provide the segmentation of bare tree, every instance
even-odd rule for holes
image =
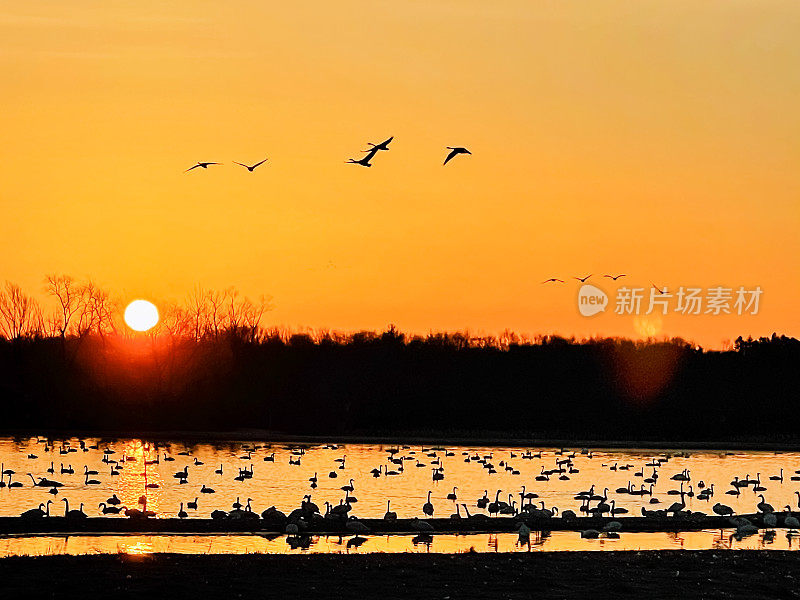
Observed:
[[[193,337],[198,342],[205,334],[208,327],[208,310],[207,293],[198,285],[189,295],[187,299],[187,309]]]
[[[168,304],[163,307],[162,317],[158,325],[160,331],[164,331],[172,339],[177,339],[191,336],[194,331],[193,319],[191,311],[176,304]]]
[[[47,292],[57,300],[58,306],[54,324],[57,334],[64,340],[69,329],[75,318],[80,312],[82,308],[82,287],[71,276],[53,274],[46,277]]]
[[[94,332],[101,336],[115,332],[114,315],[117,305],[110,297],[109,293],[90,281],[81,288],[80,313],[78,335],[83,336]]]
[[[41,335],[44,327],[41,309],[36,300],[24,293],[21,287],[10,282],[6,282],[5,287],[0,293],[0,334],[9,339],[16,339]]]

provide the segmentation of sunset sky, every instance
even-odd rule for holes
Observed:
[[[509,329],[528,334],[680,335],[712,347],[739,335],[800,334],[800,2],[784,1],[441,0],[256,2],[53,1],[0,3],[0,280],[11,280],[40,295],[45,274],[57,272],[94,280],[126,300],[181,301],[194,286],[237,287],[244,295],[272,295],[274,306],[264,324],[349,330],[396,326],[412,331],[465,329],[487,334]],[[644,322],[612,312],[585,318],[576,309],[577,282],[542,286],[542,279],[592,274],[630,273],[616,284],[596,277],[591,280],[610,294],[623,283],[637,286],[762,287],[759,316],[670,316]],[[344,163],[367,146],[393,135],[391,151],[378,154],[371,169]],[[472,150],[442,167],[448,145]],[[230,161],[255,163],[267,156],[270,160],[252,174]],[[183,172],[197,161],[220,161],[226,165]]]

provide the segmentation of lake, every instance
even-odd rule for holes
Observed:
[[[11,480],[23,486],[0,488],[0,516],[14,516],[51,499],[51,515],[63,515],[66,497],[72,510],[81,506],[88,516],[102,516],[99,505],[115,494],[127,507],[141,507],[140,498],[160,518],[176,517],[182,502],[189,516],[208,518],[213,510],[230,510],[237,499],[259,513],[272,505],[288,514],[308,493],[324,514],[326,500],[335,506],[346,497],[342,487],[353,483],[355,502],[351,513],[364,518],[382,518],[389,502],[399,517],[425,517],[422,510],[430,491],[435,517],[448,517],[456,511],[456,504],[466,504],[471,513],[482,512],[476,501],[485,495],[519,505],[522,488],[539,496],[531,501],[578,512],[582,502],[573,497],[594,485],[600,496],[607,487],[609,501],[637,516],[643,506],[649,510],[666,507],[679,498],[680,483],[671,477],[688,469],[690,480],[684,483],[686,508],[711,514],[711,506],[719,501],[742,513],[754,513],[760,498],[754,488],[763,486],[765,499],[781,512],[787,504],[797,511],[799,482],[790,479],[800,467],[800,454],[794,452],[621,450],[595,449],[583,454],[580,449],[465,446],[428,447],[369,444],[284,444],[228,441],[216,443],[159,442],[137,439],[85,439],[1,438],[0,459],[4,471],[14,471]],[[259,535],[193,536],[5,536],[0,542],[0,554],[134,552],[137,547],[153,552],[251,552],[432,551],[436,552],[545,550],[768,547],[786,549],[797,544],[780,529],[773,540],[757,535],[737,542],[729,539],[730,532],[716,530],[679,533],[621,533],[621,539],[582,540],[577,532],[554,532],[544,536],[532,535],[530,549],[512,534],[437,535],[431,543],[414,544],[412,536],[370,536],[359,547],[336,536],[315,536],[309,548],[292,548],[283,536],[271,540]],[[54,496],[48,487],[34,487],[31,477],[43,477],[63,483]],[[714,484],[714,496],[706,501],[696,498],[702,481],[705,489]],[[736,488],[729,483],[737,479],[760,479],[760,485]],[[616,489],[629,485],[647,495],[617,494]],[[184,470],[189,473],[185,485],[172,475]],[[561,464],[566,472],[542,476],[567,460]],[[650,496],[650,485],[643,481],[658,473]],[[197,499],[197,510],[187,509],[187,502]],[[770,479],[783,469],[783,481]],[[252,470],[252,477],[240,477],[242,470]],[[203,485],[215,493],[200,493]],[[725,494],[738,488],[738,496]],[[446,498],[455,492],[457,501]],[[662,466],[651,466],[661,458]]]

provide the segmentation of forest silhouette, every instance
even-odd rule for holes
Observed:
[[[527,339],[510,332],[498,336],[473,336],[466,332],[407,335],[390,326],[384,332],[290,332],[265,327],[261,322],[270,304],[264,299],[254,303],[231,289],[218,292],[195,290],[182,306],[167,307],[157,332],[133,336],[115,324],[116,309],[108,294],[93,285],[55,276],[47,279],[48,292],[57,299],[55,312],[46,317],[37,302],[9,283],[0,295],[0,397],[4,403],[1,429],[20,431],[183,431],[212,432],[257,429],[296,435],[357,436],[447,436],[479,439],[496,438],[657,441],[716,441],[798,437],[792,418],[799,387],[800,340],[783,336],[736,340],[728,351],[708,351],[680,339],[640,341],[612,338],[577,340],[548,335]]]

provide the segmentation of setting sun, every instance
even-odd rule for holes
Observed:
[[[143,332],[149,330],[157,324],[159,319],[159,315],[157,307],[149,301],[143,300],[135,300],[128,305],[125,310],[124,317],[125,323],[132,329],[136,331]]]

